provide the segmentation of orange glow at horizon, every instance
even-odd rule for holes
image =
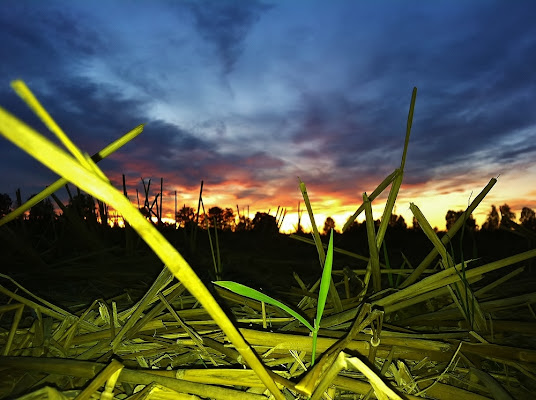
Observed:
[[[413,215],[410,210],[409,206],[411,202],[419,207],[432,226],[441,231],[446,230],[446,223],[445,216],[449,210],[457,211],[466,209],[488,182],[484,182],[482,186],[471,191],[459,191],[448,194],[424,193],[420,196],[406,196],[403,186],[399,193],[393,213],[403,217],[408,227],[412,226]],[[336,199],[316,201],[314,196],[310,196],[315,222],[321,233],[326,219],[330,216],[335,222],[335,229],[340,232],[345,223],[353,214],[362,203],[358,202],[354,204],[344,204]],[[510,200],[494,193],[501,185],[499,180],[489,194],[479,205],[472,214],[480,228],[484,222],[493,205],[498,206],[507,203],[519,218],[522,207],[536,208],[536,202],[522,199]],[[298,223],[297,201],[295,205],[287,207],[280,205],[287,210],[280,231],[284,233],[295,233]],[[226,200],[225,195],[203,199],[206,211],[212,207],[232,208],[236,216],[236,206],[226,205],[218,202]],[[269,212],[270,215],[275,216],[277,207],[257,202],[254,207],[250,206],[248,217],[252,220],[257,212]],[[381,218],[386,202],[386,195],[382,195],[372,202],[373,216],[375,220]],[[305,232],[311,231],[311,224],[307,210],[302,200],[300,204],[301,224]],[[173,215],[170,199],[164,198],[164,215],[171,220]],[[198,204],[179,202],[179,209],[185,204],[195,209]],[[355,219],[360,223],[364,221],[365,217],[364,212]],[[247,212],[247,206],[239,205],[241,215]],[[241,204],[248,204],[242,198]],[[504,181],[504,186],[509,187],[508,183]]]
[[[298,223],[298,203],[300,204],[301,226],[307,232],[311,230],[311,223],[298,186],[295,182],[281,179],[276,189],[267,184],[266,189],[260,188],[258,182],[247,182],[241,183],[224,181],[217,184],[205,184],[202,193],[204,208],[207,213],[211,207],[230,208],[238,221],[237,205],[241,216],[245,214],[252,220],[257,212],[265,212],[275,217],[278,206],[287,211],[280,229],[282,233],[295,233]],[[491,178],[489,174],[479,173],[453,179],[446,179],[418,184],[402,184],[392,213],[403,216],[408,228],[412,226],[413,216],[409,208],[410,202],[418,206],[431,225],[441,231],[446,229],[445,216],[449,210],[457,211],[465,209],[485,187]],[[498,207],[507,203],[518,219],[523,206],[536,209],[536,192],[526,185],[527,175],[536,176],[536,166],[527,169],[525,174],[518,174],[519,171],[507,171],[502,174],[492,189],[472,214],[480,228],[484,223],[492,205]],[[337,182],[327,182],[326,185],[316,184],[308,184],[307,189],[318,229],[322,232],[326,217],[332,217],[335,222],[335,229],[339,231],[362,203],[357,189],[332,192],[338,186]],[[172,184],[173,178],[164,176],[163,209],[163,217],[172,223],[175,206],[179,210],[185,205],[197,211],[199,187],[188,188]],[[372,202],[373,216],[375,220],[382,217],[390,186]],[[367,183],[369,196],[380,182]],[[136,200],[130,185],[129,196],[135,206]],[[249,195],[238,196],[239,190],[250,190]],[[363,212],[356,218],[359,223],[363,222],[365,217]],[[150,204],[154,198],[153,188],[158,189],[151,185]],[[140,192],[140,203],[143,203]],[[175,189],[177,194],[175,204]]]

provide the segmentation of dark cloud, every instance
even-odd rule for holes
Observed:
[[[50,75],[57,76],[67,72],[77,64],[81,58],[94,55],[106,47],[105,42],[98,32],[86,23],[84,16],[58,3],[52,2],[42,5],[36,2],[27,3],[23,2],[5,1],[0,4],[0,35],[2,42],[0,49],[0,58],[5,61],[0,64],[0,71],[2,76],[8,79],[13,79],[22,77],[43,80]]]
[[[252,26],[261,16],[261,14],[272,7],[258,0],[243,2],[238,2],[231,0],[223,0],[215,2],[206,0],[189,2],[188,3],[195,17],[196,27],[202,37],[215,46],[223,64],[223,69],[226,74],[231,72],[236,61],[243,49],[243,42],[248,32]]]
[[[371,5],[352,1],[295,3],[283,2],[191,1],[120,6],[103,2],[94,7],[80,3],[13,1],[0,2],[0,74],[6,80],[0,84],[0,105],[50,137],[43,125],[9,87],[9,80],[23,78],[55,120],[81,148],[91,154],[142,122],[147,124],[143,133],[101,165],[118,186],[123,172],[130,188],[142,178],[165,179],[169,186],[196,192],[202,179],[211,189],[245,201],[298,202],[297,176],[301,177],[319,198],[332,196],[357,204],[363,191],[370,192],[400,164],[412,87],[419,88],[403,186],[416,193],[426,184],[443,193],[463,191],[465,186],[513,167],[523,168],[533,164],[536,91],[536,25],[532,20],[536,8],[533,1],[506,2],[436,3],[408,2]],[[21,183],[35,188],[47,184],[55,178],[7,142],[0,144],[0,193]]]

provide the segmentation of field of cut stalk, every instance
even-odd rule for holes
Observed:
[[[431,245],[431,252],[414,265],[406,259],[401,266],[380,261],[383,244],[398,193],[402,183],[417,91],[412,93],[401,163],[369,194],[364,194],[355,213],[342,229],[347,229],[361,213],[365,214],[368,254],[361,255],[334,246],[333,234],[320,237],[304,181],[298,183],[313,227],[312,238],[293,236],[301,246],[306,241],[318,259],[316,282],[307,283],[298,273],[294,273],[296,288],[269,294],[229,280],[204,281],[164,235],[112,184],[96,164],[144,131],[142,124],[91,157],[81,151],[52,119],[22,81],[14,81],[11,86],[62,143],[61,148],[0,107],[0,134],[62,178],[0,221],[0,237],[27,254],[27,262],[36,268],[47,267],[29,244],[14,240],[9,223],[69,182],[120,213],[156,257],[148,257],[146,262],[159,269],[158,277],[143,290],[111,298],[95,298],[86,304],[60,306],[24,288],[28,275],[20,275],[18,281],[2,273],[0,279],[0,398],[35,399],[253,399],[528,399],[536,392],[536,316],[532,306],[536,301],[536,293],[519,286],[518,294],[504,289],[525,273],[529,262],[536,254],[535,248],[495,260],[470,259],[453,250],[451,239],[463,234],[467,219],[496,183],[492,178],[452,227],[440,239],[416,204],[411,204],[411,210]],[[389,192],[379,226],[373,222],[371,203],[385,191]],[[113,272],[115,248],[93,253],[101,268]],[[360,270],[338,267],[338,256],[358,259],[366,266]],[[83,271],[81,259],[62,263],[62,275],[77,269],[78,278]],[[212,244],[217,278],[218,270],[217,242]],[[133,277],[139,270],[130,266]]]

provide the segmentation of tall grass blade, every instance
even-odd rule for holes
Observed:
[[[412,126],[414,111],[416,99],[417,91],[417,87],[413,87],[412,96],[410,104],[410,107],[408,115],[406,133],[403,153],[401,161],[401,165],[400,168],[402,172],[404,169],[407,155],[407,151],[409,143],[410,134]]]
[[[324,310],[327,297],[330,286],[333,261],[333,228],[330,233],[330,236],[326,258],[323,270],[319,292],[318,303],[316,315],[316,322],[319,327],[320,325],[320,321]]]
[[[387,228],[389,224],[396,200],[399,191],[403,180],[404,170],[411,131],[412,124],[417,91],[416,86],[413,89],[409,112],[408,115],[407,124],[404,147],[401,162],[399,174],[395,178],[391,187],[384,211],[381,219],[380,226],[376,235],[377,247],[380,248],[386,233]]]
[[[468,283],[464,276],[456,270],[460,277],[460,281],[451,287],[451,292],[453,300],[458,306],[468,322],[472,326],[476,323],[479,328],[484,329],[486,325],[485,319],[478,303],[476,299],[473,295]],[[432,243],[442,257],[442,264],[444,269],[448,269],[454,266],[454,259],[448,254],[444,245],[418,207],[414,203],[410,203],[410,209],[428,238]],[[465,271],[465,263],[462,262],[462,271]]]
[[[299,184],[300,189],[306,205],[310,219],[313,231],[313,238],[319,255],[320,265],[323,267],[325,264],[325,258],[326,258],[323,245],[321,241],[319,232],[317,226],[315,222],[314,216],[309,198],[307,192],[306,185],[298,178],[300,183]],[[343,310],[342,304],[340,298],[333,282],[330,279],[330,292],[331,300],[336,311],[339,312]]]
[[[103,179],[107,179],[104,174],[87,154],[81,152],[78,148],[68,137],[52,118],[22,80],[16,80],[11,83],[11,85],[14,90],[26,103],[29,107],[56,136],[61,142],[81,164],[87,168],[92,170]]]
[[[305,183],[299,179],[299,187],[303,197],[308,213],[310,220],[313,233],[313,239],[315,243],[319,257],[320,265],[323,266],[325,262],[325,254],[324,249],[322,244],[317,226],[315,220],[310,201],[308,195]]]
[[[465,211],[463,215],[459,217],[449,230],[446,235],[443,236],[441,240],[443,244],[447,244],[450,240],[464,224],[464,220],[472,213],[497,182],[497,178],[492,178],[486,186]],[[408,287],[417,280],[425,269],[428,268],[438,253],[437,247],[435,247],[416,268],[404,282],[400,286],[400,288]]]
[[[447,251],[443,243],[439,238],[433,229],[430,224],[421,211],[414,203],[410,203],[410,209],[417,220],[421,228],[425,234],[432,243],[442,258],[444,267],[447,268],[453,264],[453,261]]]
[[[464,266],[457,264],[454,267],[438,272],[394,293],[375,301],[374,304],[383,307],[408,299],[413,298],[421,294],[433,291],[433,290],[444,287],[461,279],[458,273]],[[475,277],[530,259],[536,257],[536,248],[528,251],[480,266],[466,271],[466,279],[470,280]],[[469,263],[472,260],[468,260],[465,264]]]
[[[328,293],[330,289],[330,285],[332,284],[331,275],[333,260],[333,230],[331,230],[327,253],[322,275],[318,299],[316,317],[314,323],[313,337],[312,358],[311,365],[314,365],[316,356],[316,347],[317,337],[320,326],[321,318],[323,314]]]
[[[366,193],[363,193],[363,202],[365,210],[366,220],[365,219],[370,257],[367,267],[367,272],[364,279],[365,285],[364,292],[366,292],[370,278],[372,276],[373,284],[373,288],[374,292],[379,292],[381,289],[381,277],[379,261],[379,257],[376,236],[373,217],[371,205],[370,201]]]
[[[15,219],[47,197],[58,190],[68,182],[65,178],[61,177],[38,194],[34,196],[1,219],[0,220],[0,226],[1,226]],[[98,162],[107,157],[140,134],[143,130],[145,124],[141,124],[136,127],[92,156],[93,162]]]
[[[368,198],[371,202],[385,190],[394,180],[400,172],[400,168],[397,168],[381,182]],[[364,204],[361,205],[352,216],[348,219],[343,227],[342,231],[345,232],[351,225],[355,220],[364,210]]]
[[[117,190],[106,180],[101,177],[93,168],[89,169],[81,163],[27,125],[16,118],[0,107],[0,133],[6,138],[56,173],[75,184],[87,193],[109,204],[122,214],[125,218],[153,250],[175,276],[181,281],[192,295],[196,297],[242,355],[247,364],[252,368],[277,400],[284,400],[284,396],[277,387],[273,379],[229,318],[221,308],[212,295],[182,256],[142,214]]]

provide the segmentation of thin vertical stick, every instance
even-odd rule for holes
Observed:
[[[163,217],[162,210],[163,192],[163,177],[161,177],[160,195],[160,201],[159,214],[159,218],[158,222],[160,226],[162,223],[162,215]]]
[[[202,197],[203,185],[204,184],[203,180],[201,180],[199,196],[198,201],[197,211],[196,220],[196,226],[199,222],[199,217],[201,202]]]

